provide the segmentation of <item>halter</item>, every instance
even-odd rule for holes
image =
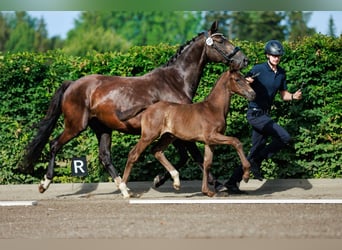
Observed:
[[[222,49],[215,45],[214,40],[211,38],[214,36],[219,35],[223,37],[225,40],[225,38],[222,33],[215,33],[211,35],[208,38],[207,33],[205,33],[206,37],[207,37],[206,42],[206,43],[208,46],[212,46],[217,52],[223,56],[223,58],[229,62],[230,62],[234,59],[232,59],[240,49],[238,46],[234,47],[233,51],[227,55]]]

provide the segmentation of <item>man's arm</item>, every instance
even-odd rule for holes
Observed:
[[[300,89],[295,92],[296,93],[291,93],[287,90],[280,91],[280,93],[282,100],[287,101],[296,100],[300,100],[302,98],[302,94],[301,89]]]

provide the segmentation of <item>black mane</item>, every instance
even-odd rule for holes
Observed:
[[[200,33],[199,32],[197,36],[192,38],[192,39],[188,41],[184,44],[180,46],[174,55],[170,58],[168,62],[163,65],[163,67],[166,67],[172,65],[172,63],[174,63],[179,56],[179,54],[180,56],[186,47],[187,47],[195,41],[196,41],[198,37],[199,37],[203,34],[205,33],[203,32]]]

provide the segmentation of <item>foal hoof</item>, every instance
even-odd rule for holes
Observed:
[[[46,190],[43,186],[43,184],[41,184],[38,186],[38,190],[40,193],[44,193]]]
[[[211,197],[215,196],[216,193],[211,191],[206,191],[208,192],[202,192],[203,194],[209,197]]]

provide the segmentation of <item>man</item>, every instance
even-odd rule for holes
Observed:
[[[284,49],[281,43],[276,40],[271,40],[266,43],[264,50],[267,58],[267,62],[255,65],[247,75],[247,79],[256,93],[256,98],[248,104],[247,119],[252,128],[252,147],[247,158],[251,164],[251,171],[255,178],[262,181],[263,177],[260,168],[263,160],[271,157],[289,144],[291,138],[288,132],[281,126],[271,119],[270,114],[271,107],[275,96],[279,90],[282,100],[287,101],[298,100],[302,98],[302,94],[300,89],[294,93],[290,93],[287,89],[286,78],[286,73],[284,69],[279,66],[281,57],[284,53]],[[246,192],[239,190],[238,185],[242,179],[243,171],[241,165],[234,170],[230,179],[225,184],[230,194],[242,194]],[[266,144],[267,137],[272,137],[272,141],[268,144]]]

